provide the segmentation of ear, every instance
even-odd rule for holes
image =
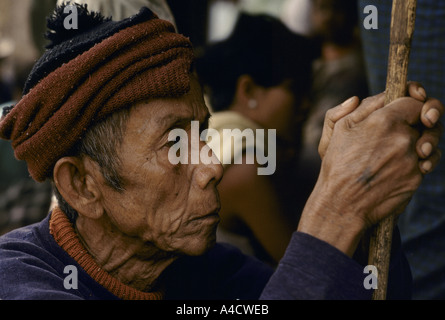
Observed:
[[[81,215],[94,219],[101,217],[104,211],[101,201],[101,193],[95,178],[99,172],[97,164],[87,157],[63,157],[56,162],[53,173],[54,182],[61,195],[69,205]]]
[[[259,97],[258,96],[258,92],[260,87],[256,84],[252,77],[248,75],[242,75],[238,78],[237,82],[235,94],[235,100],[237,101],[238,105],[248,107],[252,101],[258,101]]]

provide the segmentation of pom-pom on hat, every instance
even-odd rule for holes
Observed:
[[[54,14],[48,21],[49,32],[47,37],[52,41],[47,50],[35,65],[30,74],[24,88],[24,96],[12,109],[8,108],[0,122],[0,138],[10,140],[14,149],[16,158],[27,162],[29,172],[36,181],[43,181],[52,175],[52,170],[57,160],[66,155],[89,128],[110,114],[122,108],[128,108],[137,103],[154,98],[181,96],[189,91],[191,66],[193,59],[193,50],[189,39],[175,32],[174,26],[169,22],[158,18],[153,12],[143,7],[138,14],[122,21],[113,21],[95,13],[88,12],[86,6],[76,5],[79,17],[77,29],[68,30],[63,28],[63,20],[69,14],[64,14],[64,6],[57,8]]]

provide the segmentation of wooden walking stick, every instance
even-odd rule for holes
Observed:
[[[391,24],[390,43],[386,89],[386,96],[385,105],[390,103],[396,99],[405,96],[406,92],[408,65],[412,38],[414,30],[417,2],[417,0],[393,0]],[[378,285],[374,292],[373,297],[374,300],[385,300],[386,296],[392,236],[394,225],[394,216],[391,215],[374,228],[370,241],[369,264],[376,266],[378,273]]]

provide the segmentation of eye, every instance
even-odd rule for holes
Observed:
[[[166,147],[170,147],[181,141],[181,137],[178,135],[177,135],[174,140],[172,140],[168,141],[165,145]]]

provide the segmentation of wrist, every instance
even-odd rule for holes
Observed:
[[[297,231],[308,234],[328,243],[351,257],[354,253],[366,228],[365,222],[359,216],[357,212],[353,212],[350,203],[342,203],[338,201],[339,197],[336,193],[318,186],[325,184],[317,184],[314,189],[305,206],[299,223]]]

